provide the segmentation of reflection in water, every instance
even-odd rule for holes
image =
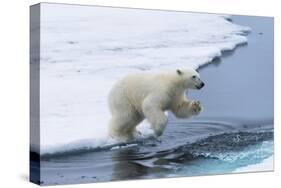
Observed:
[[[238,167],[252,163],[256,163],[273,154],[272,144],[273,136],[273,131],[272,120],[259,121],[255,123],[248,122],[240,123],[228,121],[219,121],[209,120],[199,121],[198,120],[189,122],[181,121],[171,121],[160,142],[151,139],[145,140],[136,144],[124,145],[117,147],[95,150],[83,152],[79,151],[71,154],[56,156],[45,156],[41,161],[41,174],[43,174],[45,184],[68,183],[75,183],[117,180],[167,177],[171,175],[176,176],[209,174],[216,173],[228,173]]]
[[[137,179],[145,177],[150,177],[157,178],[166,176],[177,171],[182,171],[179,175],[196,175],[209,174],[217,171],[217,173],[230,172],[239,167],[248,164],[259,162],[273,153],[272,147],[273,131],[272,124],[265,125],[251,125],[250,129],[244,126],[240,129],[227,133],[216,134],[201,138],[194,142],[184,144],[170,148],[166,148],[160,144],[154,148],[150,148],[150,153],[144,153],[141,151],[148,147],[142,144],[129,148],[121,148],[113,151],[112,160],[113,167],[112,176],[112,180],[131,179]],[[221,172],[213,166],[208,169],[200,164],[208,163],[211,164],[215,164],[221,168]],[[219,123],[214,123],[213,126],[218,126],[214,131],[219,129],[220,126],[232,130],[231,125],[227,124],[224,126]],[[211,125],[211,123],[203,122],[207,125]],[[182,169],[189,169],[183,172]]]
[[[124,149],[121,149],[117,151],[113,154],[112,160],[113,166],[112,176],[112,180],[131,179],[141,178],[142,176],[147,174],[148,173],[149,173],[150,168],[134,162],[134,156],[137,156],[138,154],[137,148],[128,148]]]

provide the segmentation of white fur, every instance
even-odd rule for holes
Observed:
[[[172,72],[154,73],[141,73],[133,75],[130,75],[117,82],[112,89],[109,95],[108,102],[112,117],[109,124],[109,128],[110,136],[121,141],[127,141],[133,139],[137,136],[136,126],[145,118],[148,120],[156,136],[161,136],[166,127],[167,123],[167,118],[164,112],[169,110],[176,116],[180,118],[187,118],[191,116],[198,115],[201,110],[201,106],[199,101],[188,101],[185,95],[185,91],[189,88],[196,89],[202,82],[199,77],[199,75],[194,69],[187,69],[183,70],[176,70]]]

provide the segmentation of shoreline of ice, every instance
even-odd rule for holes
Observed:
[[[98,7],[91,7],[67,6],[56,4],[43,4],[41,11],[41,27],[40,88],[40,114],[41,138],[40,154],[53,153],[60,151],[88,147],[95,147],[113,142],[107,136],[107,124],[110,117],[107,105],[107,95],[114,82],[127,74],[131,74],[138,71],[163,70],[173,70],[187,66],[195,68],[210,62],[215,58],[221,56],[223,50],[233,50],[237,45],[248,42],[245,34],[251,28],[237,25],[227,20],[228,16],[224,15],[193,13],[155,11]],[[149,132],[147,123],[143,123],[140,128],[142,132]],[[38,151],[37,145],[32,148]]]

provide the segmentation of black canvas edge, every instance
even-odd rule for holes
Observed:
[[[29,163],[29,181],[39,185],[43,182],[41,182],[40,166],[41,168],[40,159],[40,14],[41,16],[40,4],[30,6],[30,66],[30,140]]]

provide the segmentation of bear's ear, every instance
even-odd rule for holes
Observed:
[[[181,70],[177,69],[177,71],[178,75],[182,75],[183,73]]]

